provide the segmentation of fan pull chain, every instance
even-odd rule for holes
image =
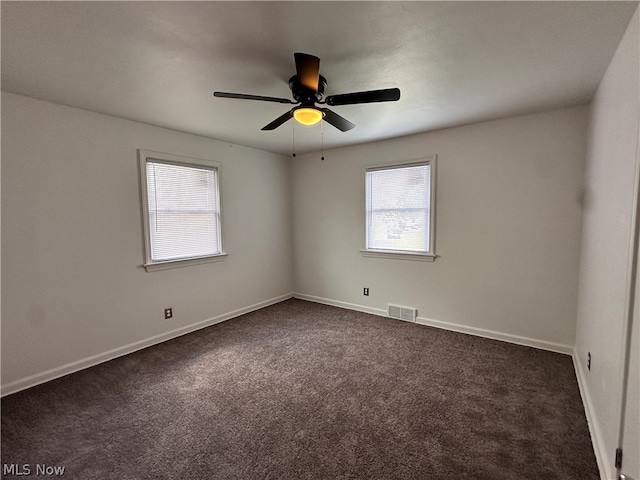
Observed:
[[[324,138],[323,123],[325,122],[321,122],[321,161],[323,161],[325,160],[324,153]]]
[[[295,149],[296,151],[295,144],[295,122],[292,122],[292,152],[293,150],[292,157],[296,158],[294,157],[296,157]]]

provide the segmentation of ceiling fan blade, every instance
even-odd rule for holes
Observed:
[[[301,85],[315,92],[318,92],[319,72],[319,67],[320,59],[312,55],[297,52],[299,53],[294,53],[297,76]]]
[[[219,92],[216,91],[212,94],[216,97],[225,98],[239,99],[254,100],[281,103],[294,104],[297,103],[289,99],[273,97],[253,95],[241,94],[237,93]]]
[[[323,120],[327,122],[337,128],[343,132],[353,129],[355,125],[341,116],[330,110],[326,108],[322,108],[324,115]]]
[[[350,93],[328,96],[325,101],[326,104],[333,106],[380,102],[396,101],[400,99],[400,90],[397,88],[393,88],[387,89]]]
[[[280,126],[293,117],[293,112],[294,108],[279,117],[267,125],[262,128],[261,130],[265,131],[266,130],[273,130]]]

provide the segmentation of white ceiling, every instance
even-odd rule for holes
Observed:
[[[291,154],[294,129],[297,153],[321,149],[321,126],[305,127],[290,121],[274,131],[260,131],[262,127],[292,107],[283,104],[213,98],[214,90],[290,98],[287,80],[295,73],[293,52],[300,51],[321,57],[321,74],[329,80],[325,95],[392,87],[401,88],[402,96],[399,102],[331,107],[358,126],[345,134],[325,123],[322,128],[325,149],[553,108],[587,103],[591,98],[638,3],[632,2],[6,2],[1,2],[2,90],[284,154]]]

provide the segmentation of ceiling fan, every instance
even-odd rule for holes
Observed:
[[[329,96],[322,100],[327,81],[319,72],[320,59],[313,55],[302,53],[294,53],[296,74],[289,79],[289,86],[294,100],[274,97],[223,92],[213,92],[214,97],[264,101],[298,105],[265,126],[260,130],[273,130],[292,118],[305,125],[313,125],[323,120],[344,132],[354,128],[354,124],[329,109],[316,106],[316,104],[335,106],[379,102],[397,101],[400,97],[400,90],[395,88],[349,93]]]

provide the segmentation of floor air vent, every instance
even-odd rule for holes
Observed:
[[[417,315],[417,309],[413,308],[405,307],[396,305],[388,304],[388,316],[392,318],[411,322],[415,322]]]

